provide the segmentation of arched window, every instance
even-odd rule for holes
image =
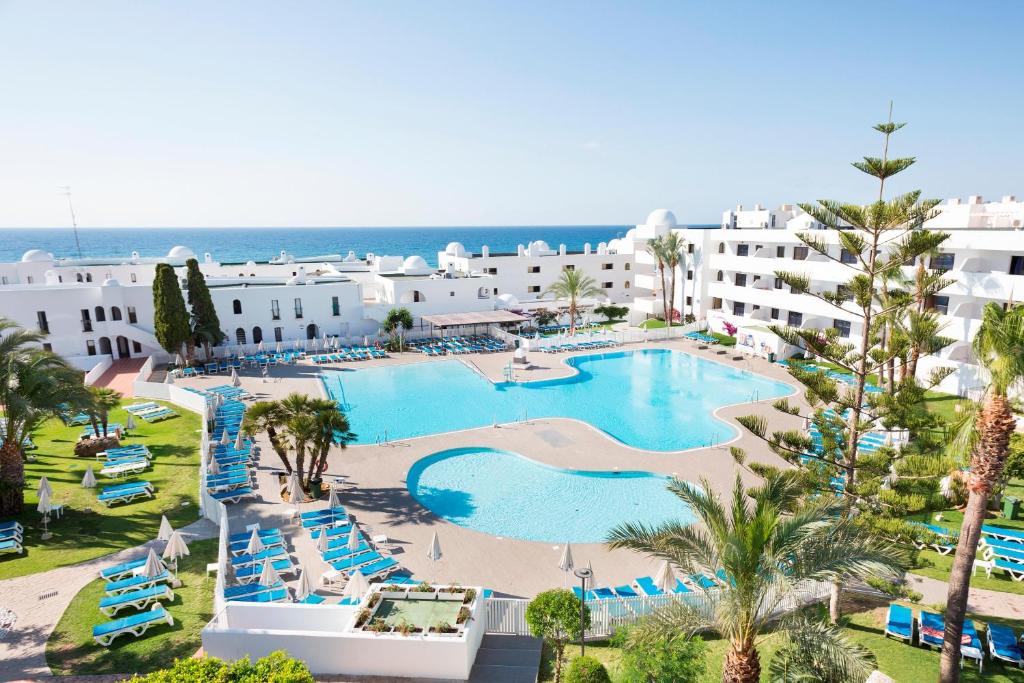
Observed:
[[[624,269],[627,271],[631,270],[631,263],[627,262],[626,261]]]
[[[409,290],[402,293],[400,297],[400,303],[418,303],[427,301],[425,295],[421,292],[417,290]]]
[[[625,281],[624,283],[624,287],[625,289],[629,289],[631,285],[632,284],[628,281]]]
[[[98,322],[105,322],[105,313],[104,309],[100,306],[95,306],[95,320]]]
[[[110,312],[112,321],[118,321],[122,320],[122,314],[120,308],[116,306],[112,306]]]
[[[83,274],[79,273],[76,276],[76,280],[79,284],[80,283],[84,282]]]
[[[253,328],[252,335],[253,343],[258,344],[263,341],[263,336],[262,332],[261,327],[257,326]]]
[[[91,273],[87,273],[86,276],[86,282],[92,282],[92,277]]]
[[[718,246],[718,253],[721,254],[725,252],[725,244],[720,242]]]
[[[242,314],[242,306],[240,300],[236,299],[233,302],[233,310],[234,314],[238,315]]]
[[[239,345],[246,345],[246,333],[244,329],[240,327],[236,329],[236,343]]]
[[[716,281],[718,282],[722,282],[724,278],[724,276],[723,271],[718,271],[716,275]]]

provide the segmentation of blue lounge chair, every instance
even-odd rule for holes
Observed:
[[[984,649],[975,627],[973,621],[969,619],[964,620],[962,633],[961,658],[976,660],[978,664],[979,672],[982,672],[984,657]]]
[[[107,583],[104,589],[107,595],[114,595],[141,589],[169,581],[172,578],[169,572],[165,571],[155,577],[141,576],[135,576]]]
[[[122,489],[115,491],[101,493],[98,497],[98,500],[108,506],[118,502],[130,502],[140,497],[152,498],[154,494],[150,488],[141,485],[137,485],[132,487]]]
[[[263,563],[255,563],[235,569],[235,577],[241,584],[248,584],[259,579],[263,569]],[[285,558],[272,561],[273,568],[280,574],[291,574],[295,572],[295,568],[290,558]]]
[[[1009,574],[1012,579],[1019,582],[1024,581],[1024,562],[1019,562],[997,558],[994,561],[994,566]]]
[[[24,551],[21,541],[11,538],[9,539],[0,541],[0,553],[11,553],[22,554]]]
[[[259,564],[268,559],[275,560],[287,556],[287,550],[281,547],[274,547],[272,548],[267,548],[257,553],[253,554],[243,553],[231,558],[230,562],[235,569],[254,564]]]
[[[130,490],[135,488],[142,487],[152,490],[152,485],[149,481],[142,480],[102,487],[101,494],[114,493],[120,491]]]
[[[914,620],[912,610],[908,607],[892,603],[890,605],[887,620],[884,631],[884,635],[889,636],[912,643],[913,639],[914,625]]]
[[[638,594],[632,587],[625,585],[621,586],[617,586],[614,590],[617,595],[622,598],[629,598],[638,597]]]
[[[597,596],[593,590],[588,590],[585,595],[581,589],[577,586],[573,586],[572,590],[578,599],[588,602],[596,600]]]
[[[237,597],[228,598],[228,600],[238,602],[253,602],[257,603],[280,602],[288,599],[288,589],[283,587],[249,594]]]
[[[226,503],[235,503],[243,498],[254,495],[254,490],[250,487],[246,486],[229,490],[220,491],[210,494],[215,500]]]
[[[992,623],[986,623],[989,650],[991,657],[1024,668],[1024,654],[1021,649],[1013,629],[1004,625]]]
[[[134,570],[145,565],[147,557],[143,557],[138,559],[107,567],[100,570],[99,574],[101,578],[107,581],[115,581],[133,574]]]
[[[329,562],[334,569],[341,571],[346,571],[374,563],[384,557],[375,551],[369,551],[356,554],[352,554],[347,557]]]
[[[649,597],[665,595],[664,591],[663,591],[657,587],[653,579],[649,576],[635,578],[634,584],[643,594]]]
[[[258,536],[262,539],[266,539],[281,536],[283,532],[278,528],[272,528],[266,529],[258,528],[257,531]],[[229,543],[232,544],[238,541],[247,541],[251,536],[251,531],[245,531],[232,534],[228,537]]]
[[[397,561],[389,557],[379,560],[372,564],[359,567],[358,570],[369,580],[373,578],[383,577],[396,570],[399,566]],[[351,576],[351,570],[343,572],[348,576]]]
[[[334,506],[336,507],[303,512],[300,516],[301,519],[308,519],[317,517],[328,513],[337,514],[345,514],[345,508],[342,506]]]
[[[163,623],[173,626],[173,617],[158,603],[153,609],[93,627],[93,639],[100,645],[106,647],[118,636],[122,634],[129,634],[139,637],[152,626]]]
[[[1024,544],[1024,531],[989,525],[982,526],[982,534],[1001,540],[1008,541],[1012,541]]]
[[[23,542],[23,537],[21,531],[15,528],[11,528],[6,530],[0,530],[0,540],[15,540],[19,542]]]
[[[944,637],[944,619],[942,615],[922,610],[917,618],[919,639],[920,644],[925,647],[933,647],[941,649]]]
[[[283,582],[279,581],[272,586],[263,586],[257,583],[253,583],[236,586],[226,587],[224,593],[226,599],[235,599],[247,596],[252,594],[269,591],[273,589],[279,588],[284,586]]]
[[[311,593],[301,600],[296,602],[303,604],[317,605],[321,604],[325,602],[325,598],[319,595]]]
[[[319,538],[321,532],[321,528],[325,528],[325,532],[328,538],[331,539],[341,536],[347,536],[351,530],[351,524],[344,524],[340,526],[331,526],[326,524],[319,527],[312,528],[310,532],[311,536],[314,540]]]
[[[154,603],[164,600],[173,601],[174,595],[170,587],[166,584],[153,586],[136,591],[128,592],[102,598],[99,604],[100,612],[109,617],[113,617],[120,609],[133,608],[141,610]]]
[[[348,549],[346,539],[336,539],[343,542],[340,546],[326,551],[322,555],[322,559],[326,562],[330,563],[337,560],[341,560],[350,557],[364,553],[370,549],[370,546],[363,540],[354,551]]]

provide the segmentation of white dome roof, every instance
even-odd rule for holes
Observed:
[[[464,245],[459,242],[450,242],[445,249],[445,253],[450,256],[461,257],[465,255],[465,249]]]
[[[652,227],[663,227],[674,228],[677,224],[673,212],[667,209],[657,209],[649,214],[645,225]]]
[[[50,254],[42,250],[37,249],[33,249],[24,253],[21,259],[21,262],[44,262],[53,260]]]
[[[194,251],[184,246],[178,245],[171,248],[167,255],[168,258],[179,259],[183,259],[194,258],[195,256]]]
[[[118,280],[114,278],[108,278],[104,280],[103,285],[104,287],[115,286],[121,286]]]
[[[505,310],[514,308],[519,306],[519,300],[511,294],[506,293],[498,295],[495,299],[495,310]]]
[[[343,260],[344,262],[349,263],[357,261],[358,259],[355,254],[355,252],[350,250],[346,256]]]
[[[538,240],[530,243],[529,248],[531,251],[551,251],[548,243],[542,240]]]
[[[420,256],[414,255],[406,258],[403,262],[403,270],[427,269],[428,267],[427,262]]]

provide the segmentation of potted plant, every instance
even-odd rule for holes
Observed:
[[[381,593],[377,592],[371,595],[368,601],[367,606],[368,608],[373,609],[377,605],[381,598]]]
[[[440,636],[459,636],[459,630],[446,621],[442,621],[430,628],[430,633]]]
[[[404,619],[396,626],[395,631],[404,637],[422,632],[422,628],[418,627]]]
[[[360,628],[369,621],[372,614],[371,610],[367,608],[362,608],[358,613],[355,625],[356,628]]]
[[[376,634],[385,634],[391,632],[391,627],[388,626],[384,619],[380,618],[375,618],[366,629],[367,630]]]
[[[467,606],[460,607],[457,615],[456,624],[463,625],[467,623],[471,617],[471,612]]]
[[[471,588],[465,590],[463,597],[463,604],[469,605],[473,603],[476,597],[476,590]]]

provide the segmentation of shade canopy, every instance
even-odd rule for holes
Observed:
[[[287,487],[289,498],[292,503],[299,504],[306,501],[306,497],[301,485],[301,482],[297,471],[293,470],[288,480]]]
[[[340,507],[340,503],[337,492],[336,488],[331,487],[329,493],[328,504],[328,508],[331,509],[338,507]]]
[[[224,428],[220,439],[220,444],[227,446],[230,442],[230,437],[227,428]]]
[[[232,386],[236,387],[236,388],[240,386],[241,382],[238,374],[235,368],[232,366],[230,378]]]
[[[574,568],[574,564],[571,547],[570,543],[566,543],[558,565],[559,569],[564,572],[571,572]]]
[[[50,513],[52,509],[49,492],[45,489],[41,489],[38,496],[37,511],[45,516]]]
[[[176,562],[180,558],[191,554],[184,539],[180,531],[173,531],[162,555],[164,559],[169,559]]]
[[[654,579],[655,584],[658,589],[667,593],[674,591],[677,583],[676,577],[668,561],[664,561],[660,567]]]
[[[349,551],[354,553],[359,547],[361,540],[357,525],[352,525],[347,544],[347,548]]]
[[[239,452],[244,447],[244,443],[243,434],[241,430],[238,431],[234,444],[234,449]]]
[[[136,428],[136,424],[134,420],[134,415],[129,412],[126,422],[125,426],[127,430],[133,430]]]
[[[309,570],[302,566],[298,585],[296,588],[296,597],[299,601],[303,600],[315,591],[315,585]]]
[[[321,525],[319,534],[316,541],[315,548],[321,554],[328,550],[328,544],[327,527]]]
[[[39,485],[38,489],[40,493],[45,490],[48,495],[51,496],[53,495],[53,491],[51,486],[46,476],[45,475],[40,478]]]
[[[505,310],[498,310],[494,311],[485,311],[461,313],[427,315],[421,316],[421,320],[436,327],[443,328],[470,325],[479,325],[524,322],[529,319],[525,316]]]
[[[208,467],[208,471],[210,475],[215,476],[220,473],[220,467],[218,462],[215,457],[211,457],[209,463]]]
[[[258,529],[254,528],[251,533],[248,543],[245,549],[245,554],[254,555],[265,549],[265,546],[260,536]]]
[[[147,557],[146,561],[141,571],[141,575],[147,577],[154,577],[158,576],[164,572],[166,568],[158,556],[153,548],[150,548]]]

